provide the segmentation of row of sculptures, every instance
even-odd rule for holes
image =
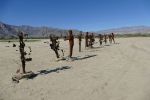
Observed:
[[[25,47],[24,37],[29,35],[22,33],[24,32],[19,32],[18,37],[19,37],[19,41],[20,45],[19,44],[20,57],[22,65],[22,73],[26,73],[25,69],[26,61],[29,60],[33,60],[31,59],[26,59],[25,55],[27,54],[24,49]],[[81,33],[83,32],[80,32],[77,37],[77,38],[79,42],[79,52],[81,52],[81,43],[83,38],[85,38],[85,48],[93,48],[93,46],[95,42],[95,37],[93,33],[86,32],[85,36]],[[63,49],[59,49],[61,48],[59,46],[60,42],[59,41],[59,37],[55,35],[50,35],[49,37],[51,44],[50,42],[50,47],[55,53],[57,58],[60,58],[60,56],[58,52],[59,50],[62,50],[61,51],[63,54],[64,57],[64,53]],[[69,56],[67,57],[72,58],[73,52],[74,42],[74,38],[75,38],[73,34],[73,32],[74,31],[70,30],[68,31],[68,35],[64,37],[65,42],[67,39],[69,42]],[[98,36],[99,40],[99,44],[102,45],[103,43],[103,41],[106,45],[109,39],[109,43],[113,43],[111,42],[115,43],[114,34],[115,33],[110,33],[112,34],[104,34],[106,35],[99,34]],[[32,52],[31,47],[29,48],[30,50],[30,52]]]
[[[95,42],[95,37],[93,33],[90,34],[89,32],[86,32],[85,36],[81,33],[83,32],[80,32],[77,37],[79,42],[78,41],[79,45],[79,52],[81,52],[81,43],[83,38],[85,38],[85,48],[89,47],[92,48],[93,48],[93,46]],[[60,57],[58,53],[58,50],[60,50],[59,47],[59,42],[58,39],[60,38],[54,35],[50,35],[50,39],[51,43],[50,46],[52,50],[54,50],[55,53],[57,58],[58,58]],[[109,43],[110,43],[114,42],[115,44],[114,33],[110,33],[112,34],[103,34],[105,35],[99,34],[98,36],[99,40],[99,44],[102,45],[103,43],[103,41],[106,45],[109,39]],[[69,56],[71,59],[73,52],[74,42],[74,38],[73,31],[71,30],[68,31],[68,36],[66,36],[65,35],[64,40],[69,40]],[[64,51],[62,50],[61,50],[62,52]]]

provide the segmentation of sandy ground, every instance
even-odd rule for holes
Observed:
[[[18,42],[16,48],[12,48],[12,43],[0,42],[0,100],[150,100],[150,54],[150,38],[143,38],[119,38],[115,40],[120,44],[113,44],[109,46],[105,46],[99,47],[98,43],[94,45],[95,49],[88,49],[88,50],[84,48],[84,39],[83,42],[82,51],[80,54],[78,51],[78,40],[75,41],[74,52],[73,56],[79,58],[83,58],[82,60],[76,60],[71,62],[69,61],[61,61],[57,62],[54,52],[50,49],[48,44],[42,43],[49,40],[42,40],[38,42],[34,42],[26,43],[26,45],[31,46],[33,52],[31,56],[34,60],[32,62],[28,62],[26,66],[26,70],[29,71],[31,70],[36,73],[41,70],[52,70],[56,68],[60,68],[64,66],[72,67],[70,69],[60,70],[56,72],[50,72],[46,74],[40,75],[32,79],[27,80],[25,79],[21,80],[18,84],[13,82],[12,82],[11,78],[15,73],[18,68],[20,68],[19,56],[18,47]],[[69,55],[68,54],[68,41],[62,41],[61,46],[65,51],[65,56]],[[92,57],[85,59],[84,58],[87,55],[96,55]],[[9,45],[11,47],[5,47]]]

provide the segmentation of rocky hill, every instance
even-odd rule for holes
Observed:
[[[31,37],[47,37],[51,34],[54,34],[58,36],[62,35],[63,36],[67,34],[67,30],[63,29],[54,28],[48,27],[34,27],[26,25],[19,26],[9,25],[2,22],[0,22],[0,38],[7,38],[16,37],[18,32],[18,31],[22,31],[28,34],[30,38]],[[78,34],[80,32],[77,30],[73,30],[74,32],[74,34]]]
[[[109,33],[113,32],[117,34],[150,34],[150,27],[148,26],[130,26],[132,27],[127,27],[117,28],[105,30],[98,31],[98,33]]]

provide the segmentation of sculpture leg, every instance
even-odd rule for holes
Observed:
[[[57,58],[59,58],[59,55],[57,50],[54,50]]]
[[[25,68],[25,59],[22,59],[22,72],[25,74],[26,73]]]
[[[79,42],[79,52],[81,52],[81,42]]]
[[[70,46],[70,55],[68,56],[72,57],[73,47],[74,46]]]

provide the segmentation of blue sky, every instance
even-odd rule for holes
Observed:
[[[113,28],[115,28],[127,26],[134,26],[143,25],[150,26],[150,0],[0,0],[0,21],[10,24],[15,25],[22,25],[41,26],[45,26],[57,28],[70,29],[78,29],[84,31],[95,31]]]

